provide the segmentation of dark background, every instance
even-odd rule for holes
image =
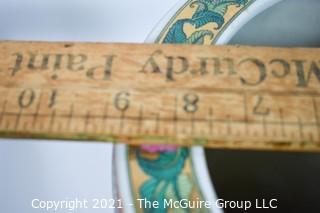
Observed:
[[[266,210],[250,209],[246,212],[320,212],[320,154],[314,154],[271,152],[235,151],[211,150],[206,150],[207,158],[212,179],[216,189],[218,197],[225,200],[252,200],[265,198],[266,199],[278,199],[278,208]],[[226,209],[226,212],[244,212],[240,209]]]

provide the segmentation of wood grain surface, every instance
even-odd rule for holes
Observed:
[[[251,47],[245,46],[208,46],[137,44],[68,43],[26,42],[0,42],[0,137],[34,138],[120,142],[136,145],[143,144],[175,144],[183,146],[198,145],[215,148],[302,151],[320,151],[320,49]]]

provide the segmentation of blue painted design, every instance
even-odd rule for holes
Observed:
[[[168,152],[149,153],[153,158],[143,157],[141,148],[136,148],[136,155],[137,161],[140,167],[149,177],[139,188],[140,198],[145,198],[151,201],[158,201],[160,208],[150,209],[144,209],[144,213],[167,213],[169,209],[163,208],[163,203],[165,199],[170,199],[178,201],[185,199],[189,200],[194,184],[191,179],[182,172],[189,155],[189,149],[185,148],[178,148],[176,151]],[[226,23],[224,17],[230,5],[245,6],[250,0],[196,0],[190,1],[189,6],[196,8],[191,18],[177,19],[169,29],[162,42],[163,43],[204,44],[205,38],[213,39],[214,35],[213,30],[221,29],[221,27]],[[196,30],[188,37],[184,30],[186,24],[192,25]],[[216,23],[217,28],[210,30],[200,29],[210,23]],[[174,213],[190,212],[190,209],[172,209]]]
[[[197,7],[196,11],[191,18],[177,20],[170,28],[163,41],[163,43],[175,43],[198,44],[204,44],[204,37],[209,36],[211,40],[214,35],[212,31],[198,29],[209,23],[217,23],[217,28],[215,29],[220,29],[225,22],[224,16],[228,9],[229,5],[239,5],[237,6],[245,5],[249,0],[194,0],[190,5],[190,7]],[[194,32],[188,37],[184,31],[185,24],[190,24],[194,26],[198,30]]]
[[[188,199],[190,195],[192,187],[192,183],[187,176],[181,174],[185,164],[185,160],[189,157],[189,149],[185,148],[181,148],[176,151],[172,152],[161,152],[156,154],[157,158],[155,159],[142,156],[141,149],[137,148],[136,151],[136,155],[140,168],[151,178],[144,182],[140,189],[140,198],[144,199],[145,198],[150,201],[159,201],[159,208],[144,209],[144,213],[165,213],[168,211],[167,208],[163,208],[165,199],[171,199],[175,200]],[[187,212],[190,210],[186,210],[183,212]],[[181,212],[181,210],[176,210]]]

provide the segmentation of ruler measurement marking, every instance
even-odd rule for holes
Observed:
[[[44,125],[41,125],[38,127],[40,131],[42,131],[44,127]]]
[[[90,112],[90,118],[91,118],[88,123],[90,125],[91,123],[91,127],[92,133],[96,134],[97,132],[96,118],[97,119],[101,119],[101,116],[97,117],[96,117],[92,115],[91,114]]]
[[[5,99],[4,103],[3,101],[2,109],[0,117],[0,127],[2,124],[2,122],[5,114],[7,102],[7,99]]]
[[[6,123],[6,128],[9,129],[10,123],[8,120]]]
[[[84,131],[87,132],[88,126],[91,118],[90,111],[88,110],[85,116],[84,127]]]
[[[195,123],[194,112],[192,112],[190,116],[192,117],[190,118],[191,124],[191,135],[194,135],[195,127]]]
[[[104,106],[104,110],[102,118],[102,132],[105,132],[106,130],[106,128],[108,120],[108,118],[109,104],[107,101]]]
[[[283,124],[285,126],[292,126],[299,125],[298,122],[288,121],[284,121],[282,122],[269,120],[271,121],[266,121],[266,124],[271,125],[279,125]],[[197,118],[191,115],[189,119],[179,117],[179,122],[185,122],[183,123],[189,122],[193,120],[195,122],[193,123],[202,122],[208,122],[208,118]],[[140,121],[138,120],[142,119],[140,117],[132,116],[125,116],[124,120]],[[315,122],[303,122],[305,126],[319,126],[320,128],[320,123],[318,124]],[[228,122],[228,119],[212,119],[212,122],[219,123],[224,123]],[[162,117],[164,118],[159,118],[159,121],[166,122],[172,122],[172,118],[170,117]],[[245,124],[246,122],[242,120],[236,120],[230,119],[230,123]],[[19,113],[13,112],[4,112],[4,115],[9,116],[18,116]],[[86,114],[77,115],[75,114],[74,113],[73,118],[84,119],[86,118]],[[153,121],[156,119],[153,117],[146,117],[144,115],[142,121]],[[21,117],[26,116],[33,117],[35,113],[25,113],[21,112]],[[121,120],[121,115],[120,117],[114,116],[107,117],[111,120]],[[254,125],[258,124],[261,124],[261,121],[257,121],[251,120],[247,122]],[[90,113],[90,118],[94,119],[99,118],[103,118],[103,116],[99,115],[91,115]],[[50,114],[40,114],[39,112],[38,117],[50,117]],[[69,116],[64,114],[59,114],[55,117],[65,118]]]
[[[248,105],[247,94],[245,93],[243,97],[243,103],[244,113],[245,129],[245,133],[248,134],[249,134],[248,121],[249,121],[248,116]]]
[[[122,110],[121,113],[120,121],[119,126],[119,131],[122,132],[124,127],[125,112],[125,111]]]
[[[304,129],[303,124],[300,117],[298,115],[298,123],[299,131],[300,139],[303,140],[304,140],[304,136],[303,129],[303,127]]]
[[[53,126],[55,121],[56,111],[57,110],[53,109],[50,116],[49,127],[49,132],[53,131]]]
[[[259,95],[264,95],[279,96],[290,97],[288,96],[297,97],[316,97],[314,98],[320,97],[320,93],[315,91],[281,91],[267,90],[261,89],[257,90],[247,89],[241,89],[221,88],[210,88],[210,90],[193,89],[195,90],[193,91],[197,91],[200,93],[205,93],[205,92],[222,94],[230,94],[243,95],[241,96],[248,95],[254,95],[252,96]]]
[[[266,116],[262,116],[262,123],[263,131],[263,135],[266,136],[268,135],[268,132],[266,120]]]
[[[209,120],[208,121],[210,134],[212,137],[213,133],[213,126],[214,128],[213,123],[214,123],[213,116],[213,109],[211,106],[209,109],[209,119],[208,117]]]
[[[287,136],[286,135],[285,126],[286,125],[284,119],[283,115],[283,111],[280,107],[279,112],[280,118],[281,132],[283,137]]]
[[[27,130],[27,126],[28,124],[29,123],[25,122],[23,124],[23,130]]]
[[[19,125],[22,112],[23,109],[21,108],[19,112],[20,113],[16,113],[16,121],[14,126],[14,130],[17,130],[18,126]],[[33,117],[33,114],[32,115]]]
[[[177,126],[179,121],[178,118],[178,98],[179,97],[175,96],[174,107],[174,114],[173,118],[174,126],[174,133],[177,134]]]
[[[70,106],[69,110],[69,114],[66,116],[67,120],[67,129],[69,130],[71,129],[71,125],[73,117],[74,111],[74,104],[73,102]]]
[[[320,127],[319,125],[320,123],[318,111],[318,106],[316,101],[315,98],[312,98],[314,112],[317,125],[318,140],[320,140]]]
[[[39,114],[39,110],[41,105],[42,91],[40,91],[39,101],[38,101],[35,112],[33,115],[32,127],[35,128],[37,120]]]
[[[294,132],[291,132],[291,139],[294,140],[295,140],[296,137]]]
[[[58,126],[57,131],[60,132],[62,127],[61,124],[61,122],[58,122]]]
[[[95,135],[97,132],[97,127],[94,121],[95,121],[94,117],[92,120],[91,118],[92,124],[92,131]]]
[[[160,113],[158,112],[156,116],[156,121],[155,119],[156,124],[155,122],[155,127],[154,131],[157,135],[159,132],[159,127],[160,117]]]
[[[230,135],[232,134],[231,121],[230,115],[228,113],[226,121],[227,127],[227,134]]]
[[[143,107],[144,106],[140,105],[139,115],[137,121],[138,119],[138,133],[141,133],[142,123],[144,118],[143,111]]]
[[[144,121],[152,121],[156,120],[156,122],[156,123],[160,121],[165,122],[172,122],[172,118],[168,117],[164,117],[160,118],[160,116],[156,116],[156,119],[153,117],[144,117],[142,112],[142,116],[140,116],[140,112],[138,117],[134,116],[125,116],[124,120],[128,120],[137,121],[140,123]],[[254,124],[258,124],[262,122],[260,121],[255,121],[253,120],[246,122],[242,120],[233,120],[230,115],[229,118],[231,119],[213,119],[209,120],[213,123],[227,123],[229,120],[231,125],[233,123],[243,124],[247,123]],[[208,122],[207,118],[196,118],[192,112],[189,119],[180,117],[181,118],[176,118],[181,122],[185,122],[183,123],[189,122],[193,123],[193,125],[198,122]],[[271,121],[266,121],[265,124],[271,125],[275,125],[292,126],[299,125],[299,122],[287,121],[275,121],[269,120]],[[6,116],[18,116],[20,115],[22,117],[26,116],[33,117],[35,113],[11,112],[5,112],[1,115]],[[320,123],[314,122],[304,122],[302,123],[306,126],[311,126],[320,127]],[[85,119],[87,118],[87,114],[73,114],[72,118]],[[56,117],[65,118],[69,118],[71,114],[58,114],[54,116]],[[108,119],[113,120],[120,120],[123,118],[116,116],[108,116]],[[89,118],[94,119],[99,118],[103,118],[103,115],[92,115],[90,114]],[[39,113],[37,117],[49,117],[53,114],[43,114]]]
[[[309,134],[309,138],[311,142],[314,142],[314,138],[312,133],[310,131]]]
[[[114,126],[112,124],[110,127],[110,133],[113,134],[114,130]]]
[[[233,120],[231,116],[227,116],[227,119],[208,119],[208,117],[202,118],[204,117],[196,117],[194,112],[191,116],[191,130],[192,136],[195,132],[195,126],[197,122],[205,122],[209,123],[209,128],[211,129],[214,122],[220,123],[224,122],[225,124],[227,121],[228,129],[227,131],[230,135],[230,126],[232,123],[253,124],[257,124],[257,121],[253,121],[249,120],[246,122],[242,120]],[[263,118],[262,122],[263,126],[268,124],[269,125],[281,125],[282,133],[286,136],[285,130],[284,129],[286,125],[291,125],[291,126],[295,125],[300,128],[301,123],[305,126],[315,126],[317,129],[320,128],[320,122],[300,122],[302,123],[297,122],[285,121],[284,118],[282,109],[280,109],[280,121],[263,121],[266,117],[261,117]],[[5,115],[12,116],[17,116],[16,122],[14,128],[17,132],[17,129],[20,124],[20,119],[24,116],[32,116],[36,123],[38,122],[38,117],[46,117],[51,114],[39,113],[40,112],[30,113],[24,112],[24,109],[19,112],[5,112],[1,114],[2,120]],[[122,120],[136,120],[141,123],[139,128],[141,133],[141,125],[143,121],[152,120],[154,121],[155,119],[154,117],[143,117],[143,119],[139,116],[129,116]],[[190,119],[177,116],[173,117],[178,123],[183,122],[181,123],[190,122]],[[160,121],[168,122],[172,122],[172,117],[162,117],[161,119],[159,115],[159,119],[156,118],[156,123]],[[74,118],[86,119],[86,115],[78,114],[74,114]],[[60,113],[62,114],[57,114],[57,117],[67,118],[70,117],[70,114],[66,114]],[[106,115],[90,115],[89,118],[102,118]],[[313,133],[308,133],[308,137],[311,141],[315,140]],[[121,116],[110,116],[110,119],[117,120],[122,119]],[[10,118],[7,124],[7,128],[12,130],[12,125],[10,128]],[[165,130],[166,135],[175,136],[169,133],[167,128]],[[61,131],[61,123],[59,123],[58,128],[58,132]],[[316,109],[316,103],[313,103],[315,112],[319,109]],[[38,103],[37,108],[39,107],[40,110],[41,104]],[[93,132],[90,130],[86,129],[86,132]],[[264,127],[264,132],[268,129]],[[178,104],[174,106],[178,108]],[[316,116],[316,121],[319,119]],[[25,128],[25,124],[23,127]],[[41,99],[38,100],[41,101]]]

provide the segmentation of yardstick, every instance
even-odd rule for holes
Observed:
[[[243,46],[199,46],[177,45],[128,44],[76,43],[18,42],[0,42],[0,137],[85,140],[121,142],[134,145],[145,144],[175,144],[184,146],[197,145],[214,148],[273,150],[320,151],[320,49],[251,47]]]

